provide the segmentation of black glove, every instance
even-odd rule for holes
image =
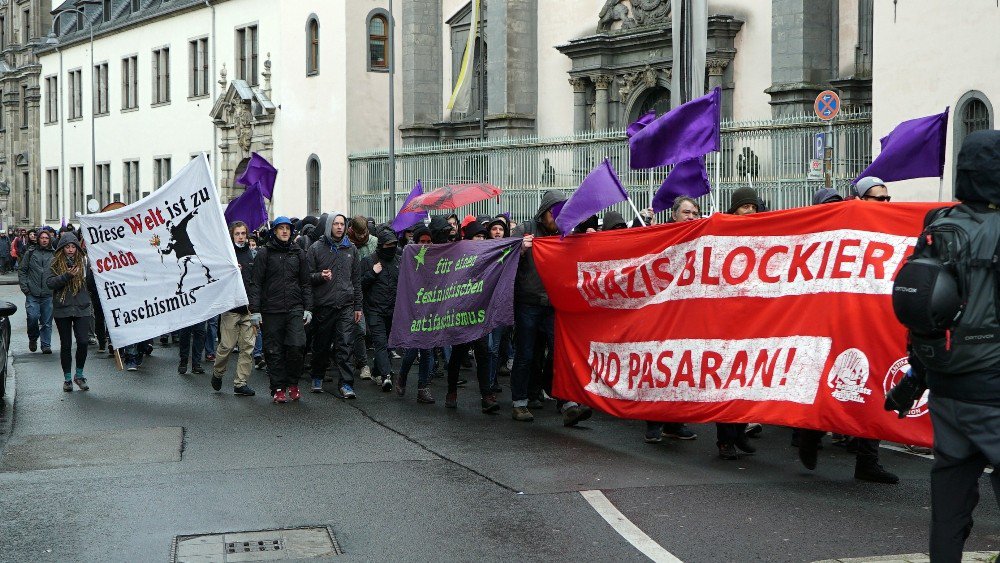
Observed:
[[[887,393],[884,405],[885,411],[897,411],[899,419],[903,419],[927,389],[926,383],[920,378],[914,375],[912,370]]]

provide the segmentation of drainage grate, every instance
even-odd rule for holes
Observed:
[[[298,528],[181,536],[175,537],[172,545],[171,560],[176,563],[185,562],[217,562],[270,561],[299,560],[335,556],[344,554],[333,532],[328,526]]]
[[[282,550],[283,546],[283,541],[280,537],[276,539],[260,540],[253,542],[246,541],[242,542],[226,542],[226,550],[228,554],[259,552],[265,552],[270,551],[274,552]]]

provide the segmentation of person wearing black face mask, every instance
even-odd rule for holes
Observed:
[[[359,267],[360,275],[360,283],[363,293],[364,314],[368,324],[369,331],[375,351],[373,376],[374,382],[387,392],[392,390],[393,380],[388,350],[388,337],[391,331],[399,274],[400,261],[395,233],[387,224],[378,229],[376,252],[362,259]]]

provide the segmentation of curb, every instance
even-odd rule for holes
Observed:
[[[1,457],[10,438],[14,422],[14,418],[16,398],[16,375],[14,365],[13,353],[6,360],[8,363],[7,368],[6,397],[0,398],[0,403],[3,407],[2,415],[0,415],[0,457]]]

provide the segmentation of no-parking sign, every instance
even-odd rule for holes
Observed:
[[[819,119],[825,121],[831,121],[838,115],[841,108],[841,101],[837,93],[827,90],[820,93],[816,98],[814,104],[814,111]]]

